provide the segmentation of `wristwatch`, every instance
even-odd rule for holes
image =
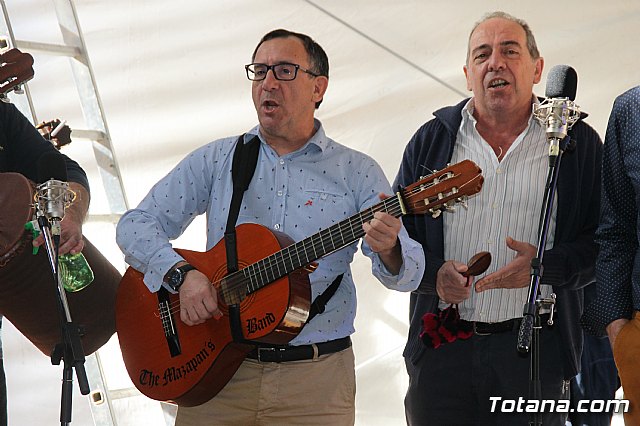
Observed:
[[[178,291],[180,287],[183,283],[187,273],[192,270],[197,269],[193,266],[188,263],[175,268],[168,273],[166,277],[165,283],[174,291]]]

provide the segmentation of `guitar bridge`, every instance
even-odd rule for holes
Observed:
[[[174,315],[171,310],[171,302],[169,292],[164,288],[162,288],[157,292],[159,313],[168,347],[171,358],[181,354],[181,347],[177,331],[176,322],[173,315]]]

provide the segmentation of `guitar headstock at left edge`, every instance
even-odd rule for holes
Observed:
[[[4,95],[11,91],[16,89],[20,85],[32,79],[34,75],[34,71],[33,67],[34,59],[29,53],[25,53],[16,48],[12,48],[0,54],[0,94]]]

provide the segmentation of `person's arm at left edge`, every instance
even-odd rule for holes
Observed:
[[[82,226],[88,212],[90,201],[90,189],[88,179],[85,172],[79,164],[65,155],[63,155],[65,159],[70,189],[75,192],[76,196],[74,202],[66,209],[64,218],[61,223],[61,238],[59,250],[60,254],[68,253],[75,254],[80,252],[84,247],[84,241],[82,237]]]
[[[15,171],[36,182],[38,178],[38,159],[47,152],[56,152],[64,158],[67,170],[67,179],[70,183],[70,188],[76,192],[76,201],[67,210],[62,222],[60,254],[70,252],[75,253],[81,251],[84,245],[82,238],[82,225],[88,209],[90,197],[89,183],[85,172],[77,163],[59,152],[49,141],[45,140],[37,130],[29,121],[13,104],[5,103],[0,103],[0,123],[8,144],[6,148],[11,171]],[[41,246],[44,242],[42,236],[33,241],[35,246]]]
[[[88,211],[90,200],[90,194],[87,188],[76,182],[69,182],[70,187],[76,194],[75,202],[66,210],[65,215],[61,223],[61,238],[59,250],[60,254],[68,253],[75,254],[81,252],[84,247],[84,242],[83,238],[82,227]]]
[[[64,254],[68,253],[75,254],[81,252],[84,247],[82,228],[85,219],[89,208],[90,198],[89,183],[85,172],[77,163],[65,155],[60,154],[64,157],[67,170],[69,187],[75,194],[75,198],[69,207],[65,209],[65,214],[60,224],[61,228],[59,254]],[[40,236],[33,242],[34,248],[44,244],[44,239]]]

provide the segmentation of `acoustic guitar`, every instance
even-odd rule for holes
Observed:
[[[316,260],[357,241],[364,235],[362,224],[371,220],[375,212],[382,211],[397,217],[410,214],[431,214],[436,218],[443,208],[449,208],[481,190],[483,179],[480,168],[471,161],[465,160],[424,178],[377,204],[295,244],[287,235],[256,224],[243,224],[236,227],[239,271],[227,275],[224,240],[205,253],[180,249],[175,250],[207,276],[216,288],[223,316],[220,320],[211,319],[200,325],[188,326],[181,322],[179,312],[179,297],[163,289],[151,294],[143,281],[143,274],[130,267],[125,272],[116,296],[116,326],[125,366],[135,386],[145,395],[155,400],[172,401],[183,406],[194,406],[205,402],[217,394],[233,376],[253,345],[234,340],[230,323],[236,319],[245,341],[278,344],[285,344],[298,334],[307,320],[310,306],[310,284],[308,275]]]

